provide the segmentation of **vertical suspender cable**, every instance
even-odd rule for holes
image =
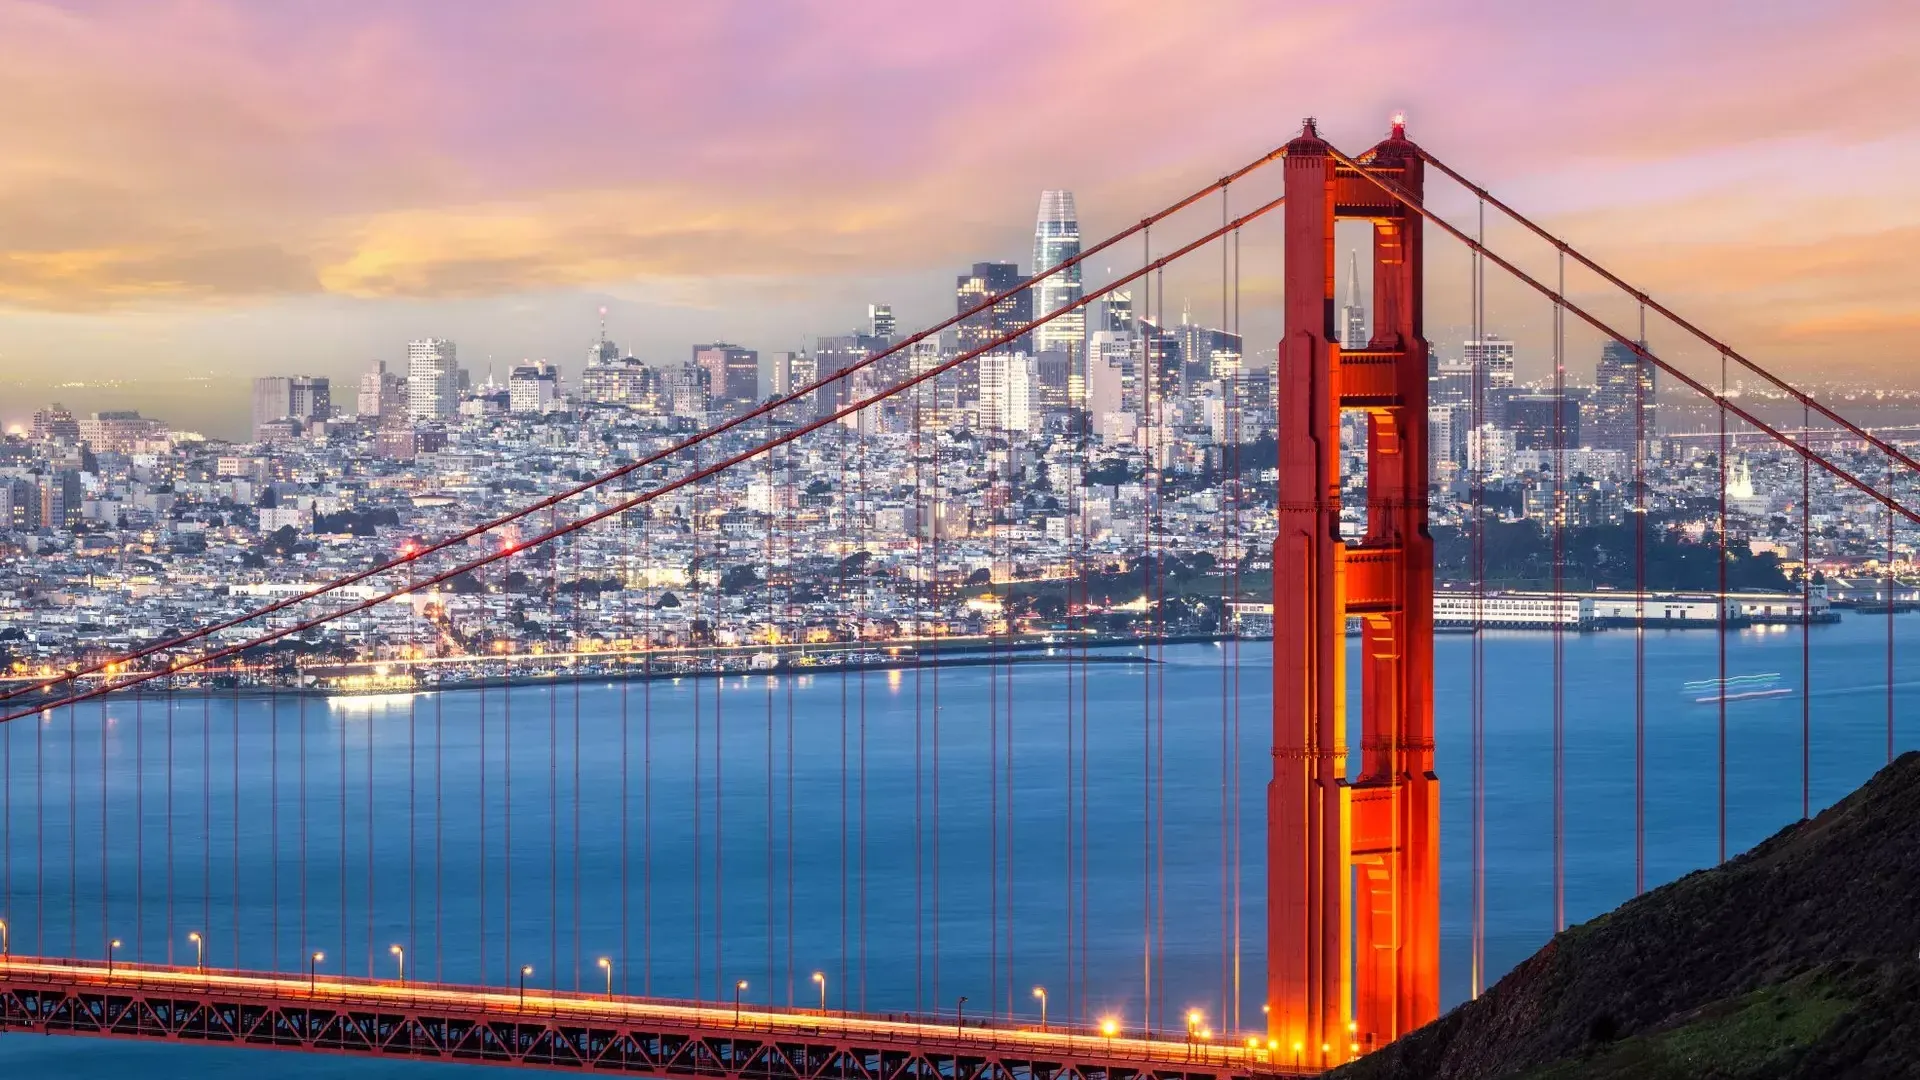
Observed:
[[[1812,590],[1812,556],[1810,522],[1810,458],[1804,452],[1801,456],[1802,476],[1801,520],[1800,524],[1802,605],[1801,610],[1802,707],[1801,797],[1802,821],[1810,818],[1810,708],[1812,691],[1810,665],[1810,617]],[[1810,445],[1810,407],[1803,402],[1803,418],[1801,437],[1803,447]]]
[[[1165,680],[1166,597],[1164,563],[1168,553],[1164,546],[1158,547],[1152,564],[1155,581],[1155,598],[1148,603],[1157,659],[1153,681],[1155,688],[1154,800],[1155,898],[1154,902],[1156,975],[1155,1000],[1164,1023],[1165,1000]],[[1163,513],[1161,484],[1163,477],[1162,460],[1168,449],[1163,438],[1150,464],[1152,481],[1147,527],[1149,537],[1153,535]],[[1164,270],[1163,266],[1155,271],[1156,306],[1165,319]],[[1155,427],[1165,431],[1166,390],[1163,385],[1155,411]]]
[[[1241,735],[1241,639],[1237,622],[1233,622],[1229,646],[1233,651],[1232,722],[1229,800],[1232,807],[1232,873],[1229,888],[1232,906],[1232,1023],[1234,1030],[1242,1030],[1242,894],[1241,766],[1240,759]],[[1241,509],[1242,482],[1241,461],[1242,426],[1237,419],[1231,426],[1231,477],[1233,497],[1231,516],[1231,571],[1229,596],[1237,602],[1241,587],[1240,570],[1244,558]],[[1230,329],[1238,354],[1237,377],[1244,373],[1246,360],[1240,313],[1240,279],[1241,263],[1240,230],[1233,231],[1232,310]]]
[[[1723,350],[1720,360],[1720,381],[1717,401],[1718,431],[1718,473],[1719,503],[1717,569],[1718,578],[1717,629],[1718,685],[1717,706],[1718,728],[1717,764],[1718,768],[1718,862],[1724,863],[1726,858],[1726,765],[1727,649],[1726,642],[1728,597],[1727,554],[1728,501],[1727,496],[1728,468],[1727,462],[1728,444],[1726,417],[1726,356]]]
[[[774,882],[779,879],[774,876],[774,684],[776,667],[768,667],[766,678],[766,887],[766,990],[770,1002],[779,1000],[774,995]],[[780,504],[774,497],[774,453],[766,454],[766,650],[777,666],[780,659],[780,615],[774,606],[774,525]],[[769,415],[765,425],[770,437],[774,431],[774,419]],[[794,1007],[790,996],[786,1007]]]
[[[487,706],[487,677],[485,664],[477,665],[478,701],[477,733],[478,737],[478,776],[476,799],[478,888],[477,919],[476,931],[479,978],[481,985],[487,985],[490,976],[488,941],[488,827],[489,805],[487,798],[488,779]],[[496,640],[490,631],[485,631],[490,648]],[[503,586],[506,578],[503,571],[499,576]]]
[[[654,674],[653,669],[654,632],[651,611],[658,599],[652,586],[654,578],[650,547],[651,506],[641,507],[641,563],[646,587],[642,594],[643,681],[642,720],[642,858],[642,994],[651,997],[653,907],[652,902],[652,775],[651,733],[652,729],[651,692]]]
[[[857,810],[858,814],[856,875],[857,883],[859,994],[860,1009],[867,1008],[868,973],[867,934],[867,671],[864,656],[859,654],[857,714]],[[860,554],[868,555],[865,522],[867,491],[866,457],[867,451],[866,422],[870,417],[863,411],[854,414],[856,447],[856,499],[854,529]],[[867,576],[869,562],[861,562],[861,577]],[[857,622],[855,629],[857,644],[863,636]]]
[[[558,788],[559,743],[558,728],[558,688],[549,677],[542,690],[548,706],[548,759],[546,772],[547,788],[549,913],[546,921],[549,929],[549,948],[544,966],[550,992],[559,988],[559,811]],[[556,616],[559,603],[559,545],[568,542],[563,540],[544,549],[549,574],[548,611],[543,626],[549,676],[558,675],[560,642]],[[549,529],[557,525],[557,508],[549,511]]]
[[[1886,572],[1887,595],[1886,628],[1886,762],[1891,765],[1894,755],[1895,733],[1895,694],[1894,669],[1896,592],[1895,559],[1895,517],[1892,507],[1895,494],[1895,463],[1889,454],[1887,466],[1887,494],[1889,503],[1885,511],[1887,555]]]
[[[619,897],[618,955],[620,987],[623,996],[630,993],[631,939],[630,854],[631,850],[630,751],[631,739],[630,686],[633,676],[634,631],[631,607],[635,580],[632,556],[632,534],[635,518],[623,518],[620,522],[620,612],[621,632],[619,721],[620,727],[619,832]]]
[[[1555,612],[1552,637],[1553,699],[1552,705],[1553,781],[1553,893],[1555,934],[1566,928],[1565,879],[1565,685],[1566,667],[1564,629],[1560,614],[1565,591],[1564,570],[1568,496],[1565,480],[1566,458],[1566,407],[1564,309],[1557,300],[1553,311],[1554,415],[1554,475],[1553,560],[1552,576]],[[1558,256],[1558,295],[1565,295],[1565,256]]]
[[[1220,604],[1214,633],[1220,650],[1220,760],[1218,922],[1219,980],[1218,1016],[1224,1029],[1231,1030],[1232,1007],[1231,902],[1231,839],[1229,829],[1230,795],[1232,663],[1225,634],[1231,598],[1226,563],[1231,556],[1228,546],[1231,537],[1222,517],[1218,519],[1222,527],[1216,547],[1215,573],[1220,577]],[[1237,439],[1237,420],[1234,407],[1235,371],[1223,380],[1223,426],[1227,437]],[[1228,293],[1229,241],[1224,234],[1221,240],[1221,326],[1230,325]],[[1229,220],[1230,188],[1224,184],[1221,190],[1221,214],[1223,228]],[[1219,463],[1223,491],[1229,445],[1216,438],[1222,459]]]
[[[1645,892],[1645,812],[1646,706],[1645,689],[1646,659],[1646,556],[1647,512],[1646,459],[1652,434],[1647,429],[1647,396],[1652,375],[1642,357],[1636,355],[1633,361],[1635,436],[1633,465],[1635,509],[1634,522],[1635,558],[1634,691],[1634,762],[1635,896]],[[1638,341],[1646,347],[1645,306],[1643,302],[1638,306],[1639,326]]]
[[[701,676],[699,672],[699,632],[705,599],[701,591],[701,572],[708,568],[701,564],[701,495],[697,487],[686,496],[693,559],[687,564],[687,596],[693,603],[679,657],[693,687],[693,912],[693,1000],[700,1001],[703,976],[703,940],[701,932],[707,911],[704,906],[707,878],[701,845],[701,825],[707,814],[701,802],[703,791],[701,732],[705,723],[701,717]],[[713,997],[720,998],[720,985],[716,976]]]
[[[1485,988],[1485,848],[1484,731],[1484,579],[1485,575],[1483,453],[1469,454],[1469,508],[1472,575],[1473,636],[1470,648],[1469,691],[1472,808],[1470,845],[1472,862],[1470,970],[1470,997],[1477,998]],[[1485,390],[1483,328],[1484,266],[1478,247],[1470,258],[1470,317],[1475,354],[1466,358],[1469,365],[1469,431],[1473,440],[1478,440],[1483,419]],[[1478,204],[1478,229],[1476,243],[1484,240],[1485,205],[1483,199]]]
[[[1152,781],[1151,703],[1151,653],[1143,633],[1141,705],[1142,735],[1142,880],[1142,891],[1143,1029],[1151,1030],[1153,1017],[1152,850],[1153,788]],[[1147,469],[1151,469],[1154,439],[1152,404],[1158,371],[1159,329],[1151,320],[1153,295],[1150,281],[1141,281],[1144,385],[1142,413],[1148,428],[1144,443]],[[1151,514],[1149,501],[1143,507],[1142,556],[1138,561],[1143,599],[1149,593],[1150,583],[1148,563],[1151,557]],[[1143,229],[1143,264],[1151,264],[1150,230]],[[1151,341],[1144,334],[1150,326],[1154,335]],[[1141,629],[1150,633],[1150,615],[1149,624]]]

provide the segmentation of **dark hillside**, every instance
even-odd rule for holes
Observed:
[[[1329,1075],[1347,1078],[1425,1080],[1643,1078],[1920,1077],[1920,753],[1909,752],[1835,807],[1779,833],[1721,868],[1697,872],[1560,934],[1483,995],[1392,1046]]]

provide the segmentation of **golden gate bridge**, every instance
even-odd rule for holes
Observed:
[[[0,692],[0,722],[44,729],[101,710],[99,941],[81,942],[78,886],[69,889],[68,954],[50,956],[44,855],[52,843],[78,882],[77,782],[68,763],[69,831],[61,838],[36,817],[39,911],[0,913],[0,1026],[7,1030],[659,1075],[882,1080],[961,1077],[1202,1078],[1315,1073],[1391,1041],[1440,1015],[1440,779],[1434,767],[1433,543],[1429,528],[1427,283],[1429,226],[1468,254],[1474,336],[1482,336],[1489,270],[1538,295],[1554,312],[1554,388],[1564,396],[1567,321],[1620,345],[1718,412],[1720,594],[1726,596],[1728,447],[1764,438],[1801,462],[1798,545],[1808,563],[1812,479],[1857,493],[1883,511],[1891,572],[1895,518],[1920,521],[1894,485],[1920,462],[1700,329],[1411,141],[1397,117],[1386,140],[1355,156],[1335,148],[1307,120],[1298,136],[1057,264],[835,372],[589,480],[247,613],[39,677]],[[1240,906],[1221,900],[1220,994],[1210,1014],[1167,1000],[1166,806],[1212,794],[1165,789],[1166,677],[1147,664],[1142,676],[1140,927],[1097,926],[1088,897],[1089,677],[1087,535],[1075,535],[1057,670],[1065,716],[1016,717],[1012,683],[1000,673],[1024,642],[1010,613],[985,641],[991,738],[991,978],[973,1012],[918,990],[920,967],[939,962],[940,861],[912,852],[913,903],[932,921],[933,949],[915,922],[916,1001],[895,1011],[828,1008],[826,971],[816,971],[817,1007],[791,954],[794,886],[790,711],[784,820],[776,811],[775,700],[767,690],[766,969],[788,1000],[722,970],[720,803],[714,803],[711,878],[696,845],[691,875],[714,890],[712,927],[694,924],[692,998],[630,992],[628,820],[620,830],[621,953],[582,964],[578,711],[571,788],[548,770],[548,833],[531,841],[547,858],[549,945],[513,943],[516,848],[510,768],[497,861],[506,908],[489,922],[486,811],[480,813],[480,980],[442,982],[441,812],[434,810],[433,929],[418,926],[417,717],[408,705],[407,929],[376,956],[373,745],[367,747],[367,975],[350,975],[306,927],[349,922],[346,735],[339,764],[341,886],[336,910],[306,888],[282,898],[275,868],[271,962],[249,970],[238,927],[214,927],[213,837],[201,837],[199,867],[175,865],[175,830],[207,829],[215,799],[233,804],[232,912],[240,911],[241,817],[265,811],[278,844],[283,783],[298,786],[299,865],[307,864],[307,781],[331,764],[306,761],[284,779],[276,744],[268,806],[242,807],[237,719],[231,784],[203,769],[196,790],[176,790],[172,725],[180,701],[219,692],[204,676],[277,665],[269,647],[479,574],[545,565],[557,618],[561,559],[584,530],[619,530],[629,556],[651,517],[726,473],[761,469],[778,481],[780,452],[803,439],[839,440],[850,486],[864,492],[872,412],[903,407],[917,500],[940,495],[938,386],[1038,328],[1121,290],[1137,289],[1164,319],[1164,270],[1219,254],[1223,315],[1238,329],[1241,233],[1270,215],[1281,223],[1285,322],[1274,365],[1279,437],[1274,536],[1242,535],[1253,483],[1228,452],[1219,536],[1223,568],[1253,548],[1270,548],[1274,664],[1265,830],[1265,972],[1243,981]],[[165,883],[112,881],[108,848],[148,842],[143,789],[132,822],[109,821],[105,702],[134,700],[140,726],[165,716]],[[1064,939],[1069,970],[1051,1018],[1046,987],[1019,983],[1014,954],[1015,880],[1017,841],[1057,846],[1068,885],[1047,908]],[[1168,374],[1142,365],[1145,603],[1136,642],[1151,660],[1167,643],[1166,535],[1154,525],[1165,504]],[[868,852],[864,676],[860,682],[858,795],[840,778],[841,903],[802,918],[834,918],[865,975],[867,877],[899,887],[902,852]],[[1018,727],[1063,721],[1070,762],[1059,793],[1065,834],[1017,834],[1012,755]],[[1486,704],[1494,692],[1479,638],[1471,649],[1469,752],[1472,817],[1471,994],[1486,989]],[[579,680],[585,657],[618,674],[704,673],[688,642],[664,644],[627,622],[614,645],[581,646],[580,628],[555,625],[549,675]],[[1374,318],[1364,347],[1343,348],[1334,323],[1335,229],[1348,220],[1370,228]],[[1239,726],[1237,645],[1221,658],[1220,889],[1237,897],[1243,861],[1229,742]],[[1553,924],[1565,928],[1565,645],[1556,626],[1552,648]],[[1141,257],[1067,304],[1003,326],[999,301],[1094,258],[1118,263],[1137,239]],[[903,543],[923,611],[960,595],[941,575],[940,529],[885,540],[854,523],[848,549]],[[1634,633],[1635,890],[1646,888],[1646,627]],[[1101,1011],[1086,959],[1094,950],[1137,951],[1142,963],[1129,1015]],[[1365,529],[1342,533],[1342,413],[1365,416]],[[1803,409],[1799,427],[1772,427],[1726,391],[1729,366],[1764,380]],[[922,794],[917,683],[913,823],[939,811],[939,653],[912,653],[907,667],[933,679],[933,797]],[[165,905],[165,946],[114,936],[112,891],[130,886],[138,904]],[[1637,379],[1633,498],[1644,604],[1649,379]],[[1484,241],[1489,208],[1547,247],[1552,282]],[[796,552],[768,513],[759,581],[770,613]],[[1632,302],[1634,325],[1619,325],[1568,292],[1567,264]],[[1714,356],[1714,373],[1692,371],[1649,346],[1648,315]],[[914,349],[966,321],[990,320],[989,340],[941,360]],[[1426,199],[1434,175],[1459,184],[1479,210],[1471,225],[1438,214]],[[1719,858],[1727,857],[1727,694],[1717,700]],[[1554,593],[1563,593],[1568,485],[1553,469]],[[789,956],[775,957],[776,830],[783,823]],[[1882,457],[1885,475],[1861,476],[1830,452],[1836,436]],[[1801,814],[1808,814],[1813,695],[1801,694]],[[1484,488],[1475,476],[1466,509],[1482,590]],[[407,664],[462,663],[426,626]],[[1801,570],[1802,687],[1810,684],[1811,573]],[[1348,619],[1359,617],[1356,728],[1349,729]],[[572,989],[560,988],[559,925],[572,919]],[[1895,739],[1892,623],[1885,660],[1888,757]],[[984,481],[990,505],[1014,502],[1004,469]],[[632,729],[623,708],[619,756],[624,811]],[[1245,597],[1238,569],[1222,572],[1221,609]],[[850,871],[862,881],[856,947],[845,885]],[[720,685],[714,685],[713,780],[720,783]],[[282,910],[301,930],[288,966],[280,943]],[[571,914],[559,902],[562,856],[574,865]],[[1716,685],[1729,684],[1724,601]],[[560,831],[562,790],[572,799],[572,851]],[[229,939],[229,964],[207,964],[207,946]],[[862,647],[857,628],[830,635],[844,649]],[[15,790],[9,738],[8,801],[46,798]],[[36,785],[61,762],[34,761]],[[1469,396],[1477,429],[1486,387]]]

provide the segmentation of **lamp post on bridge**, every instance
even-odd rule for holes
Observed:
[[[960,1034],[964,1026],[964,1006],[969,999],[967,996],[963,995],[958,997],[956,1004],[956,1035]]]
[[[606,982],[607,988],[606,992],[607,1000],[613,1001],[613,975],[610,958],[602,957],[597,960],[598,965],[606,972]]]
[[[811,977],[812,981],[818,985],[819,989],[820,1011],[824,1017],[827,1011],[827,992],[826,977],[822,971],[814,971]]]
[[[390,954],[396,958],[397,966],[397,977],[399,985],[405,986],[405,950],[400,944],[392,944],[390,948]]]
[[[197,931],[188,933],[187,938],[194,946],[196,950],[196,962],[195,966],[197,970],[204,972],[205,968],[204,961],[204,939]]]
[[[10,948],[8,940],[8,927],[5,919],[0,919],[0,962],[10,961]]]
[[[1040,1031],[1044,1033],[1047,1029],[1047,1008],[1048,1000],[1045,988],[1036,985],[1033,989],[1033,996],[1040,1002]]]
[[[533,972],[532,965],[528,964],[522,966],[519,972],[518,993],[518,1004],[521,1011],[525,1011],[526,980]]]
[[[110,980],[113,974],[115,955],[116,950],[123,944],[120,939],[115,938],[110,940],[108,944],[107,957],[107,974]]]
[[[734,1025],[737,1029],[741,1024],[741,995],[748,986],[747,980],[737,980],[734,990]]]
[[[325,959],[325,952],[315,951],[310,956],[309,972],[310,976],[310,997],[317,995],[317,965]]]

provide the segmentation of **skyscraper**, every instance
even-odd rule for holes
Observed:
[[[740,408],[752,407],[759,399],[759,365],[757,351],[722,342],[693,346],[692,362],[707,373],[707,383],[711,406],[730,413]]]
[[[1357,261],[1357,252],[1350,252],[1350,264],[1347,284],[1346,303],[1341,307],[1340,320],[1343,336],[1341,344],[1344,349],[1357,350],[1365,347],[1368,340],[1366,329],[1367,313],[1361,302]]]
[[[981,356],[977,362],[980,372],[978,412],[980,426],[989,430],[1008,432],[1028,432],[1036,427],[1041,393],[1037,363],[1034,357],[1019,353],[993,352]]]
[[[1080,235],[1073,193],[1065,190],[1046,190],[1041,194],[1035,230],[1033,272],[1037,274],[1080,253]],[[1084,310],[1075,309],[1036,329],[1032,345],[1035,352],[1058,350],[1079,356],[1084,345],[1085,327]],[[1077,264],[1043,279],[1034,286],[1033,314],[1045,314],[1078,300],[1083,294],[1081,267]]]
[[[1463,344],[1463,358],[1481,394],[1481,423],[1504,424],[1499,406],[1506,396],[1502,391],[1511,390],[1515,382],[1514,345],[1513,341],[1487,336],[1479,340],[1469,340]]]
[[[959,275],[956,285],[956,314],[968,311],[992,295],[1005,294],[988,310],[967,318],[957,326],[956,341],[959,351],[966,352],[983,347],[1000,333],[1031,320],[1033,312],[1033,290],[1010,291],[1023,280],[1017,264],[1000,262],[974,263],[970,273]],[[1005,348],[1015,351],[1030,351],[1027,337],[1008,343]]]
[[[455,343],[450,340],[429,338],[408,342],[408,412],[413,419],[434,420],[452,415],[456,409],[459,386]]]
[[[770,369],[771,395],[777,397],[787,397],[797,385],[794,381],[794,364],[796,353],[789,351],[778,351],[770,354]]]
[[[363,418],[371,417],[390,418],[405,411],[407,380],[398,374],[388,372],[384,361],[376,359],[371,361],[359,382],[356,404],[356,414]]]
[[[869,304],[868,311],[871,335],[880,341],[883,345],[892,343],[896,329],[895,318],[890,306],[885,304]]]
[[[555,367],[543,360],[532,364],[519,365],[510,370],[508,382],[510,412],[520,414],[535,414],[547,411],[557,399],[558,372]]]
[[[1588,444],[1595,448],[1635,453],[1637,438],[1650,439],[1656,435],[1656,372],[1652,366],[1644,363],[1633,349],[1619,342],[1609,341],[1603,345],[1595,370],[1595,388],[1590,401],[1591,422],[1588,427]],[[1637,431],[1635,418],[1636,404],[1642,414]]]
[[[303,376],[275,376],[255,378],[253,386],[252,420],[256,435],[261,426],[279,420],[292,419],[304,424],[313,420],[324,420],[331,417],[330,380],[325,377]]]

